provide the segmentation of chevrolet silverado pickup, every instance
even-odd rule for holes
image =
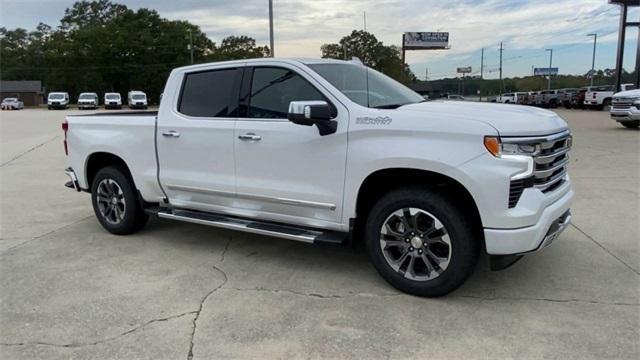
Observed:
[[[610,112],[611,118],[627,128],[640,128],[640,90],[630,90],[619,92],[613,95],[613,100]]]
[[[536,108],[442,100],[428,101],[403,85],[361,64],[337,60],[257,59],[193,65],[171,71],[158,112],[101,113],[69,116],[63,124],[69,188],[90,193],[95,215],[104,229],[115,234],[130,234],[142,228],[151,216],[318,244],[347,244],[363,240],[372,264],[384,279],[400,290],[420,296],[441,296],[458,288],[473,271],[481,252],[489,253],[493,270],[508,266],[523,255],[539,251],[552,243],[570,222],[570,204],[574,195],[567,172],[572,136],[566,123],[553,112]]]

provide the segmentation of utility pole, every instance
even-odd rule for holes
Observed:
[[[548,90],[551,90],[551,75],[552,77],[551,71],[552,63],[553,49],[547,49],[545,50],[550,52],[550,56],[548,74]]]
[[[482,48],[481,51],[481,57],[480,76],[480,94],[479,92],[480,101],[482,101],[482,89],[484,65],[484,48]]]
[[[499,70],[500,88],[500,92],[501,94],[504,92],[503,88],[502,73],[503,67],[502,69],[503,50],[503,44],[501,41],[500,46],[500,59]]]
[[[194,54],[193,43],[192,32],[189,28],[188,32],[189,34],[189,40],[190,58],[190,63],[193,64],[194,64]]]
[[[274,45],[274,36],[273,15],[273,0],[269,0],[269,26],[270,46],[270,56],[273,57],[275,56]]]
[[[367,31],[366,15],[366,11],[364,11],[363,14],[364,30],[366,33]]]
[[[428,81],[428,67],[426,67],[425,70],[425,81]]]
[[[596,46],[597,42],[597,33],[593,33],[591,34],[586,35],[588,36],[592,36],[594,37],[593,48],[592,63],[590,81],[590,86],[593,86],[594,82],[595,68]]]

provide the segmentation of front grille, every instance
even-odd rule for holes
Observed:
[[[567,172],[567,166],[569,162],[569,153],[572,141],[571,134],[567,131],[556,136],[551,136],[541,142],[538,143],[540,150],[539,154],[534,157],[535,166],[534,173],[534,186],[543,192],[548,192],[552,191],[561,185]]]
[[[512,180],[510,183],[508,206],[510,208],[514,208],[517,204],[525,188],[533,187],[533,178],[527,178],[525,179]]]
[[[633,106],[634,108],[633,102],[631,99],[619,98],[614,98],[614,99],[611,106],[613,110],[630,110]]]

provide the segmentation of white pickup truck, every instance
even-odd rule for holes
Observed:
[[[375,269],[392,285],[406,292],[422,296],[441,296],[459,287],[472,272],[481,251],[490,254],[492,269],[505,268],[524,254],[535,252],[549,245],[570,224],[570,204],[574,195],[567,172],[572,137],[566,123],[554,113],[534,108],[470,102],[429,101],[387,76],[355,63],[336,60],[259,59],[194,65],[171,71],[158,112],[81,115],[68,116],[63,125],[70,181],[65,186],[90,193],[95,213],[103,228],[115,234],[131,234],[145,225],[148,215],[312,243],[344,243],[363,240]]]
[[[627,128],[640,128],[640,89],[636,90],[629,90],[620,92],[613,95],[612,105],[610,111],[611,118]]]

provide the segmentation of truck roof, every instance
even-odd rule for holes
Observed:
[[[317,64],[324,63],[329,64],[333,63],[338,64],[352,64],[356,62],[334,59],[306,58],[277,58],[258,58],[237,60],[213,62],[205,63],[194,65],[185,66],[174,69],[177,70],[189,70],[193,69],[195,70],[215,64],[216,65],[243,65],[248,62],[277,62],[288,63]]]

